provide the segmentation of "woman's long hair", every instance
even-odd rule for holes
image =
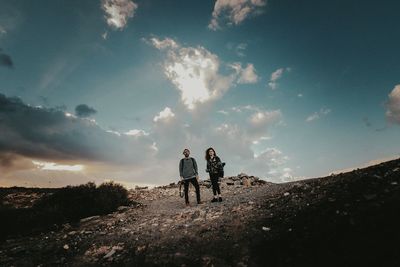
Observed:
[[[214,157],[216,157],[217,156],[215,150],[211,147],[207,149],[205,153],[205,157],[206,161],[209,161],[211,158],[209,154],[209,151],[212,150],[214,151]]]

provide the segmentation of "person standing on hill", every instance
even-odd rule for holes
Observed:
[[[184,158],[181,159],[179,165],[179,169],[181,181],[185,182],[184,183],[184,188],[185,200],[186,206],[189,206],[189,198],[188,193],[189,187],[189,183],[192,183],[196,191],[196,196],[198,205],[199,204],[201,204],[200,195],[200,189],[198,181],[199,178],[198,173],[198,169],[196,161],[193,157],[189,157],[190,153],[189,149],[185,148],[183,152]]]
[[[222,163],[220,159],[216,154],[215,150],[211,147],[207,149],[205,154],[205,158],[207,162],[207,167],[206,172],[209,172],[214,198],[210,201],[213,202],[222,202],[220,187],[218,182],[220,177],[222,178],[224,176],[223,173],[223,169],[224,163]]]

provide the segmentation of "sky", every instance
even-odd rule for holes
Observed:
[[[232,176],[243,172],[273,182],[283,182],[323,176],[400,157],[400,30],[398,17],[399,1],[377,1],[257,0],[88,0],[14,1],[0,0],[0,186],[56,187],[93,181],[97,183],[112,180],[130,187],[137,185],[161,185],[179,181],[178,165],[184,148],[189,148],[199,167],[200,179],[206,179],[204,152],[211,146],[225,163],[225,176]]]

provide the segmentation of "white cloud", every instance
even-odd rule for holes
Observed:
[[[220,60],[217,56],[201,46],[193,47],[182,47],[171,39],[167,38],[162,40],[153,37],[150,41],[156,48],[164,50],[167,54],[166,60],[163,65],[165,75],[175,86],[180,93],[182,102],[189,110],[193,110],[197,105],[206,103],[219,98],[233,85],[236,78],[236,74],[226,76],[219,74],[220,64]]]
[[[204,172],[204,152],[206,148],[211,146],[215,148],[222,160],[227,162],[226,175],[235,175],[241,172],[245,171],[250,174],[276,181],[281,181],[280,177],[284,163],[276,170],[277,174],[273,175],[268,174],[269,170],[275,169],[275,163],[287,159],[283,154],[272,159],[272,163],[259,161],[256,169],[248,166],[254,166],[255,155],[252,147],[253,141],[257,141],[267,140],[271,138],[268,133],[269,128],[279,123],[281,115],[279,110],[268,111],[255,106],[248,105],[241,107],[243,116],[235,117],[235,122],[227,122],[219,124],[215,124],[215,122],[198,118],[192,113],[176,112],[172,120],[167,123],[156,122],[150,135],[157,144],[158,151],[156,159],[159,164],[165,167],[161,170],[152,170],[148,175],[155,177],[177,177],[177,167],[183,148],[188,147],[191,151],[191,155],[197,159],[199,167],[201,179],[206,179],[208,174]],[[254,126],[251,120],[252,115],[257,112],[261,113],[257,119],[254,119]]]
[[[217,0],[215,3],[213,12],[212,13],[212,17],[210,22],[208,28],[215,31],[221,28],[220,23],[225,23],[228,25],[238,25],[244,21],[247,17],[256,15],[262,12],[262,7],[266,5],[266,1],[262,0]]]
[[[389,99],[387,103],[386,104],[387,111],[386,112],[386,117],[390,122],[400,124],[400,84],[396,85],[389,95]]]
[[[230,79],[226,79],[222,76],[218,74],[220,61],[219,61],[218,57],[202,47],[193,48],[192,46],[187,48],[183,48],[177,53],[170,53],[170,57],[165,66],[165,73],[167,76],[175,85],[181,93],[181,97],[183,102],[189,109],[193,109],[197,103],[203,103],[219,97],[230,87],[231,83]]]
[[[330,113],[332,111],[329,109],[321,108],[320,111],[315,112],[306,118],[306,121],[309,122],[319,119],[321,117],[326,115]]]
[[[297,96],[300,98],[304,97],[303,96],[302,92],[301,94],[300,92]]]
[[[245,105],[247,106],[236,106],[231,108],[232,111],[240,113],[247,110],[248,111],[259,111],[260,109],[258,107],[250,105]]]
[[[229,112],[224,110],[219,110],[218,113],[220,113],[224,115],[229,115]]]
[[[279,110],[274,110],[270,111],[266,110],[259,110],[255,112],[247,119],[248,123],[247,128],[248,136],[254,141],[256,141],[267,133],[268,129],[271,125],[273,125],[281,123],[282,115],[281,111]]]
[[[274,90],[278,88],[278,84],[277,82],[283,75],[285,71],[288,72],[292,71],[290,70],[292,69],[288,67],[286,68],[280,68],[275,71],[272,73],[268,84],[271,89]]]
[[[148,133],[143,130],[135,129],[131,129],[133,130],[128,130],[130,131],[124,133],[127,135],[138,137],[143,136],[147,136],[150,134]]]
[[[247,44],[245,43],[241,43],[237,45],[236,49],[236,53],[239,57],[243,57],[245,56],[244,52],[247,48]]]
[[[197,106],[208,103],[221,97],[232,87],[238,84],[255,83],[259,79],[253,64],[249,63],[244,67],[238,62],[225,64],[221,67],[222,63],[218,56],[212,53],[202,46],[192,47],[185,47],[170,38],[160,39],[154,37],[150,39],[142,39],[147,43],[162,51],[166,54],[166,58],[162,66],[166,76],[180,93],[182,103],[190,110],[195,110]],[[219,70],[224,67],[232,72],[222,75]]]
[[[237,44],[230,42],[228,42],[226,46],[227,46],[228,49],[233,51],[239,57],[245,57],[245,51],[247,48],[247,43],[241,43]]]
[[[102,0],[101,7],[105,13],[105,17],[108,25],[114,29],[121,30],[127,25],[128,19],[134,16],[134,13],[138,6],[137,4],[130,0]]]
[[[251,116],[249,119],[251,125],[258,128],[259,127],[263,127],[269,124],[277,121],[281,118],[282,114],[281,114],[280,110],[275,110],[273,111],[259,111],[251,115]]]
[[[277,182],[285,182],[294,180],[292,173],[292,169],[285,167],[288,162],[289,158],[288,156],[285,156],[283,152],[276,148],[267,148],[259,154],[254,156],[254,158],[245,169],[246,172],[260,177],[265,178],[270,181]]]
[[[172,39],[170,38],[166,38],[163,40],[162,40],[155,38],[151,38],[150,41],[153,46],[160,50],[170,48],[175,49],[179,47],[177,43]]]
[[[32,161],[33,164],[39,169],[44,170],[63,171],[82,171],[84,168],[84,166],[80,164],[72,165],[63,165],[52,162],[48,162]]]
[[[175,117],[175,115],[168,106],[165,109],[161,111],[158,115],[156,115],[153,119],[154,122],[163,121],[167,121],[174,117]]]
[[[244,69],[240,63],[234,63],[230,65],[236,72],[238,76],[237,82],[240,84],[256,83],[258,80],[258,76],[256,73],[256,72],[255,68],[253,64],[248,63],[246,67]]]

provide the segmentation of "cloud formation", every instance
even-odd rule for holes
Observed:
[[[220,98],[232,85],[236,77],[234,76],[226,76],[219,74],[221,61],[217,56],[201,46],[193,47],[183,47],[170,38],[162,40],[153,37],[150,42],[154,47],[167,53],[167,57],[163,65],[165,75],[175,86],[180,93],[182,102],[188,109],[193,110],[197,105],[211,101]]]
[[[127,24],[129,18],[132,18],[138,6],[137,4],[130,0],[101,0],[101,7],[105,13],[105,18],[109,26],[117,30],[121,30],[125,28]]]
[[[238,77],[237,82],[240,84],[247,84],[256,83],[258,80],[259,79],[255,69],[254,65],[249,63],[244,69],[240,63],[234,63],[230,65],[236,72]]]
[[[134,181],[139,183],[164,184],[171,181],[177,174],[177,165],[183,148],[188,146],[199,161],[199,166],[205,165],[201,159],[206,148],[212,145],[228,164],[227,175],[245,172],[272,180],[280,181],[284,174],[283,168],[286,163],[284,154],[268,152],[269,157],[256,155],[252,148],[256,141],[265,140],[270,128],[279,123],[283,114],[278,110],[267,110],[250,105],[231,110],[241,115],[234,123],[220,123],[205,121],[180,110],[176,111],[166,107],[154,115],[152,127],[148,131],[137,129],[121,132],[105,130],[92,120],[75,116],[58,109],[34,107],[24,103],[19,98],[7,97],[0,94],[0,171],[13,170],[26,178],[34,172],[37,177],[40,171],[65,172],[72,171],[82,178],[79,173],[98,179],[116,177],[121,180]],[[206,174],[201,170],[202,180]],[[25,168],[26,172],[17,172]]]
[[[332,111],[329,109],[321,108],[319,111],[315,112],[307,117],[306,120],[306,122],[310,122],[318,119],[330,113]]]
[[[0,66],[8,67],[9,68],[13,68],[13,62],[10,56],[2,52],[2,50],[0,47]]]
[[[55,161],[53,160],[107,162],[115,164],[138,164],[154,154],[153,140],[145,136],[116,135],[103,129],[92,120],[76,117],[60,110],[49,108],[34,107],[24,103],[18,98],[10,97],[0,94],[0,145],[0,154],[14,154],[26,157]]]
[[[150,39],[150,43],[155,47],[160,50],[171,48],[169,49],[175,49],[179,48],[179,45],[173,39],[169,38],[165,38],[164,40],[158,39],[154,37]],[[142,40],[146,41],[148,40],[144,39]]]
[[[280,68],[278,69],[272,73],[269,81],[268,86],[273,90],[277,89],[278,88],[278,84],[277,81],[283,77],[284,72],[289,72],[292,70],[289,68]]]
[[[276,182],[288,182],[294,180],[293,173],[292,169],[285,166],[289,160],[289,157],[284,155],[283,152],[276,148],[271,148],[266,148],[263,152],[256,156],[252,163],[250,163],[249,168],[250,169],[256,170],[257,175],[261,177],[270,177],[270,179]]]
[[[218,56],[201,46],[193,47],[185,47],[170,38],[160,39],[154,37],[148,40],[144,39],[145,41],[166,54],[166,58],[163,64],[164,72],[166,76],[175,86],[180,93],[182,103],[190,110],[194,110],[198,105],[207,103],[218,99],[222,96],[234,85],[248,83],[256,83],[258,79],[254,65],[249,62],[246,67],[242,67],[241,63],[223,64]],[[221,74],[221,69],[226,69],[231,72],[227,74]]]
[[[175,117],[175,115],[171,110],[169,107],[167,107],[157,115],[155,116],[153,120],[154,122],[163,121],[167,121]]]
[[[221,24],[234,25],[238,25],[242,23],[245,19],[251,16],[254,16],[262,12],[262,7],[266,6],[266,1],[262,0],[217,0],[215,3],[213,12],[212,13],[212,17],[210,22],[208,28],[215,31],[221,29]]]
[[[392,123],[400,124],[400,84],[396,85],[389,95],[389,98],[386,104],[386,112],[385,114],[388,121]]]
[[[75,113],[77,117],[79,117],[83,118],[88,117],[97,113],[97,112],[94,108],[87,106],[89,105],[84,104],[80,104],[75,107]]]

